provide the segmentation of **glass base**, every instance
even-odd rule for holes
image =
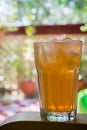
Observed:
[[[72,121],[76,119],[76,110],[74,110],[70,112],[46,112],[42,110],[41,111],[41,116],[42,120],[54,121],[61,122]]]

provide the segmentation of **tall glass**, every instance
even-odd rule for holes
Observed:
[[[76,118],[77,108],[77,86],[78,76],[80,65],[81,58],[82,42],[81,42],[77,40],[72,40],[68,39],[70,40],[54,41],[56,40],[50,41],[43,41],[35,42],[34,45],[35,59],[35,63],[37,71],[38,79],[39,90],[40,100],[40,114],[42,119],[44,120],[55,121],[59,121],[61,122],[73,120]]]

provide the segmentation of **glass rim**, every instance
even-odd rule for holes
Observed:
[[[77,43],[82,44],[84,42],[82,41],[77,39],[73,39],[61,40],[56,40],[48,39],[50,40],[45,39],[47,40],[41,39],[39,40],[37,40],[33,43],[36,44],[44,44],[57,43]]]

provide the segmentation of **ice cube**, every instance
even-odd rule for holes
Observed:
[[[53,63],[56,62],[56,53],[55,49],[56,49],[54,45],[55,44],[48,44],[50,43],[47,44],[42,47],[43,49],[43,54],[45,58],[45,62],[49,64],[49,63]]]
[[[39,61],[42,65],[46,65],[55,63],[56,61],[56,46],[55,48],[54,43],[51,44],[47,43],[45,44],[40,44],[39,48],[38,49],[38,53]]]
[[[67,35],[62,35],[57,37],[56,36],[55,41],[67,41],[71,40],[71,38],[66,36]]]
[[[72,40],[69,44],[68,42],[68,46],[66,48],[66,52],[71,55],[75,56],[79,56],[81,52],[81,44],[77,44],[76,41]],[[70,45],[70,43],[71,43],[71,44]]]

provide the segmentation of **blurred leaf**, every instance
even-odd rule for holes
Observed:
[[[32,36],[35,32],[35,30],[34,26],[27,26],[29,27],[25,27],[25,31],[28,36]]]
[[[87,24],[84,24],[84,26],[81,26],[80,29],[81,31],[86,32],[87,30]]]

